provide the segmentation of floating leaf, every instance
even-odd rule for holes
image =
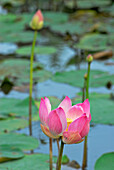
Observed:
[[[104,94],[90,93],[89,99],[91,108],[90,111],[91,109],[92,122],[99,124],[107,124],[114,125],[114,114],[112,114],[114,111],[114,106],[113,108],[114,102],[114,101],[110,99],[110,95],[108,94]],[[74,104],[82,102],[82,98],[81,96],[83,95],[80,95],[79,98],[75,98],[73,101],[73,105]]]
[[[21,86],[19,85],[25,84],[29,84],[29,79],[30,69],[29,71],[30,67],[30,61],[25,59],[10,59],[3,61],[0,65],[0,80],[2,80],[5,78],[3,77],[8,77],[10,80],[14,82],[14,85]],[[37,62],[34,62],[33,67],[34,72],[33,77],[33,82],[40,82],[44,81],[48,79],[52,76],[52,73],[48,71],[44,70],[42,70],[43,68],[41,64]]]
[[[111,47],[112,46],[108,45],[110,41],[108,36],[106,35],[98,34],[94,33],[96,34],[90,34],[86,35],[80,39],[79,43],[76,44],[75,47],[78,48],[90,51],[98,51],[110,49]]]
[[[30,136],[29,136],[22,134],[10,133],[6,133],[4,134],[0,134],[0,145],[10,145],[12,147],[18,148],[24,150],[32,150],[38,147],[38,140]]]
[[[12,147],[13,146],[7,145],[0,145],[0,163],[3,162],[4,162],[14,159],[19,159],[23,157],[24,155],[24,154],[20,149]]]
[[[55,74],[52,78],[52,80],[57,82],[70,84],[70,85],[78,87],[83,87],[84,83],[84,74],[88,71],[86,70],[76,70],[76,71],[60,72],[55,73]],[[114,78],[113,80],[114,75],[110,75],[106,72],[104,72],[96,70],[91,70],[90,77],[90,85],[91,87],[95,87],[106,86],[106,83],[109,81],[113,82],[111,83],[114,84]]]
[[[29,98],[23,99],[25,100],[15,99],[1,98],[0,101],[0,105],[1,111],[0,111],[2,115],[16,116],[23,117],[28,117],[29,115],[29,108],[28,110],[29,106]],[[37,114],[38,110],[38,109],[35,104],[33,99],[32,102],[32,107],[33,117]],[[19,121],[20,120],[16,120],[19,124],[20,124]],[[25,120],[22,121],[25,122]],[[24,124],[27,125],[27,123]],[[6,106],[7,103],[7,108]],[[15,120],[14,122],[15,125]]]
[[[88,8],[86,9],[91,8],[98,7],[102,6],[100,7],[110,5],[111,1],[112,0],[100,0],[102,1],[96,0],[77,0],[77,4],[78,8],[86,8],[84,9]]]
[[[34,50],[35,54],[40,54],[38,55],[45,54],[52,54],[57,52],[55,51],[57,51],[55,47],[48,46],[50,47],[46,46],[39,46],[35,47],[35,52]],[[31,46],[23,46],[25,47],[20,47],[20,48],[16,50],[16,53],[20,55],[27,56],[29,55],[30,57],[31,51]]]
[[[9,169],[14,170],[36,170],[36,169],[40,170],[38,169],[43,170],[49,170],[49,166],[48,162],[49,158],[49,155],[41,154],[36,154],[32,155],[24,155],[26,156],[22,159],[13,161],[6,162],[8,163],[0,164],[0,170],[4,170],[8,169],[9,170]]]
[[[28,126],[28,121],[23,119],[11,119],[7,120],[4,120],[0,121],[0,132],[8,131],[6,132],[8,132],[22,128],[24,128]]]
[[[109,152],[111,153],[106,153],[101,156],[96,162],[95,166],[95,170],[109,170],[107,169],[112,170],[114,170],[114,152]]]

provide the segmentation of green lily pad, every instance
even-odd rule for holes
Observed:
[[[22,32],[18,31],[20,32],[13,32],[9,34],[4,34],[6,35],[2,34],[4,35],[0,35],[0,38],[1,42],[9,42],[12,43],[10,42],[15,43],[28,43],[33,41],[33,39],[34,33],[30,31],[20,31]],[[39,41],[40,37],[40,36],[39,33],[37,38]]]
[[[10,145],[12,147],[18,148],[22,150],[32,150],[38,147],[38,140],[30,136],[28,136],[23,134],[9,133],[3,133],[5,134],[0,134],[0,139],[1,139],[0,141],[0,145]]]
[[[62,158],[61,164],[62,162],[62,164],[66,164],[69,163],[69,157],[68,159],[67,155],[63,155]],[[57,161],[57,157],[55,157],[54,162],[55,164]]]
[[[48,46],[50,47],[46,46],[39,46],[35,47],[35,52],[34,50],[35,54],[40,54],[38,55],[45,54],[52,54],[57,52],[55,51],[57,51],[55,47]],[[30,57],[31,51],[31,46],[23,46],[25,47],[21,47],[16,50],[16,53],[20,55],[27,56],[29,55]]]
[[[3,61],[0,65],[0,80],[2,80],[6,77],[8,77],[10,80],[14,82],[14,85],[19,86],[23,84],[25,85],[29,84],[30,80],[29,81],[30,74],[29,76],[30,72],[30,61],[25,59],[10,59]],[[40,82],[44,81],[48,79],[52,76],[52,73],[48,71],[44,70],[42,70],[43,68],[41,64],[37,62],[34,62],[33,67],[33,83]]]
[[[114,106],[113,108],[114,102],[114,101],[110,99],[110,95],[108,94],[104,94],[90,93],[89,97],[90,105],[90,109],[92,118],[92,122],[98,124],[107,124],[114,125],[114,114],[112,114],[114,111]],[[80,95],[79,98],[75,98],[73,101],[73,105],[74,104],[82,102],[82,98],[81,96],[83,95]]]
[[[8,132],[19,129],[24,128],[28,126],[28,121],[23,119],[11,119],[7,120],[4,120],[0,121],[0,132],[8,131],[6,132]]]
[[[24,155],[26,156],[22,159],[13,161],[6,162],[8,163],[0,164],[0,170],[7,170],[5,169],[12,170],[21,170],[19,169],[23,170],[27,169],[28,170],[36,170],[36,169],[40,170],[38,169],[43,170],[49,170],[49,165],[48,161],[49,159],[49,155],[41,154],[35,154],[31,155]]]
[[[102,8],[101,6],[100,10],[101,12],[105,12],[110,14],[110,15],[114,16],[114,3],[113,5]]]
[[[61,12],[45,12],[43,13],[45,21],[45,23],[44,21],[45,26],[51,26],[55,24],[58,24],[67,22],[69,17],[68,14]]]
[[[78,87],[83,87],[84,83],[84,77],[83,79],[85,72],[86,74],[87,70],[76,70],[76,71],[60,72],[55,73],[55,74],[52,78],[52,80],[57,82],[70,84],[70,85]],[[90,75],[90,87],[95,87],[106,86],[106,83],[109,81],[113,82],[111,83],[114,84],[114,75],[110,75],[106,72],[104,72],[96,70],[91,70]]]
[[[24,155],[24,154],[20,149],[12,147],[9,145],[0,145],[0,163],[3,162],[8,161],[14,159],[19,159],[25,156]]]
[[[75,47],[78,48],[90,51],[99,51],[106,50],[111,48],[111,45],[108,45],[110,41],[108,36],[106,35],[98,34],[94,33],[96,34],[90,34],[86,35],[80,39],[79,43],[76,44]]]
[[[86,9],[90,8],[95,7],[100,7],[110,5],[111,1],[109,0],[100,0],[102,1],[96,0],[77,0],[77,4],[78,8],[86,8],[84,9],[88,8]]]
[[[96,162],[95,166],[95,170],[109,170],[107,169],[112,170],[114,170],[114,152],[109,152],[111,153],[106,153],[101,156]]]
[[[1,111],[0,111],[2,115],[16,116],[23,117],[28,117],[29,115],[29,98],[27,98],[23,100],[18,99],[14,99],[2,98],[0,101],[0,105]],[[34,100],[32,100],[32,115],[33,117],[37,114],[38,110],[38,109],[35,104]],[[26,123],[25,125],[21,125],[22,127],[28,124]],[[19,120],[16,121],[19,123]],[[23,119],[23,123],[25,122]],[[7,108],[6,106],[7,103]],[[15,120],[14,123],[15,125]]]
[[[92,24],[88,23],[84,24],[86,23],[79,21],[72,22],[74,21],[70,22],[70,21],[65,23],[59,24],[55,25],[57,24],[55,24],[51,26],[51,30],[55,32],[59,32],[63,34],[67,33],[68,32],[72,34],[76,34],[80,35],[86,33],[87,31],[88,33],[91,25],[92,27]]]

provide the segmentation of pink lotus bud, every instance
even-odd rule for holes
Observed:
[[[30,22],[30,27],[34,30],[38,30],[42,28],[43,26],[43,16],[41,12],[41,10],[38,10],[33,17],[31,23]]]
[[[91,115],[90,112],[90,105],[88,99],[87,99],[82,103],[72,106],[72,104],[70,99],[67,95],[65,98],[60,104],[57,109],[51,111],[51,105],[49,99],[45,97],[45,99],[42,98],[41,101],[39,111],[39,115],[42,125],[41,123],[41,128],[45,135],[46,135],[51,138],[59,138],[61,135],[62,137],[63,142],[68,144],[79,143],[83,141],[84,140],[83,138],[88,134],[90,126]]]
[[[88,62],[92,62],[93,61],[93,57],[90,53],[86,58],[86,59]]]

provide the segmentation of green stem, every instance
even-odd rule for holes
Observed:
[[[30,62],[30,81],[29,96],[29,131],[31,137],[32,134],[32,95],[33,81],[33,64],[34,54],[35,42],[36,44],[37,31],[34,32],[34,37],[32,45],[31,55]]]
[[[56,170],[61,170],[61,164],[63,151],[64,145],[63,141],[61,139],[61,146],[59,150],[59,154],[57,162]]]
[[[86,92],[86,100],[88,98],[89,100],[89,83],[90,71],[90,64],[92,63],[88,62],[88,68],[87,75],[87,79]]]
[[[52,138],[49,138],[50,151],[50,170],[52,170],[52,156],[53,158],[52,151]]]
[[[87,81],[87,80],[84,76],[84,86],[82,90],[83,91],[82,94],[83,92],[82,97],[82,102],[84,102],[85,98],[85,93]]]
[[[83,157],[82,170],[84,170],[87,166],[87,141],[88,137],[86,136],[85,136],[84,145],[84,150]],[[89,85],[90,71],[90,66],[91,62],[88,62],[88,66],[87,77],[86,92],[86,100],[88,98],[89,100]]]

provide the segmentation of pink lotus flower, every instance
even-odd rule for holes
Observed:
[[[41,10],[38,10],[33,17],[31,22],[30,25],[32,29],[37,30],[41,29],[43,26],[43,16],[41,12]]]
[[[83,138],[88,134],[90,127],[91,114],[90,113],[90,105],[88,99],[87,99],[82,103],[77,104],[73,106],[72,105],[70,98],[67,96],[65,98],[60,104],[57,109],[51,111],[51,105],[49,100],[46,96],[44,99],[42,97],[41,100],[39,111],[39,115],[42,125],[41,123],[41,128],[45,135],[46,135],[51,138],[58,138],[61,136],[64,143],[71,144],[82,142],[84,140]]]

